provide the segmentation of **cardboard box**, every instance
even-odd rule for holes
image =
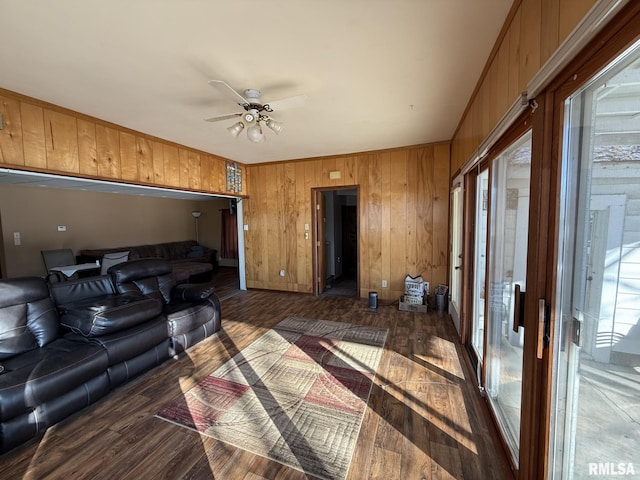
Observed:
[[[399,303],[399,310],[402,311],[425,313],[427,312],[428,306],[425,304],[420,304],[405,302],[404,296],[401,296]]]

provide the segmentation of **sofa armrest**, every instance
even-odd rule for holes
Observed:
[[[172,300],[191,302],[204,300],[210,297],[215,292],[213,285],[210,283],[205,283],[201,284],[184,284],[176,285],[172,290],[171,294]]]

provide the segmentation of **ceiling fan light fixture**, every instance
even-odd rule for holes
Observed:
[[[244,128],[245,128],[243,123],[242,122],[238,122],[231,126],[226,129],[232,134],[234,138],[237,138]]]
[[[270,118],[269,117],[266,121],[266,126],[276,133],[277,134],[279,134],[283,127],[283,124],[274,120]]]
[[[259,115],[257,111],[253,110],[249,110],[243,114],[242,119],[245,125],[245,126],[249,127],[253,125],[258,121],[259,117]]]
[[[249,140],[255,143],[261,143],[265,138],[260,123],[256,123],[256,124],[252,126],[247,129],[247,136]]]

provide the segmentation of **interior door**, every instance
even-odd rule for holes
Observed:
[[[640,42],[565,100],[564,130],[562,156],[558,251],[558,285],[552,311],[557,312],[554,319],[552,373],[553,383],[548,477],[554,479],[634,477],[640,474],[640,440],[638,399],[640,395],[640,48],[640,47]]]

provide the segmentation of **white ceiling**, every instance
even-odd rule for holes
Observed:
[[[513,0],[242,0],[230,1],[198,0],[0,0],[0,87],[91,115],[126,127],[244,163],[257,163],[397,147],[451,139]],[[235,104],[206,83],[212,79],[222,79],[241,92],[246,88],[261,89],[263,102],[301,94],[308,96],[305,107],[274,112],[271,117],[286,124],[279,136],[266,129],[267,142],[251,144],[243,133],[235,140],[225,129],[236,120],[208,123],[202,119],[237,111]]]

